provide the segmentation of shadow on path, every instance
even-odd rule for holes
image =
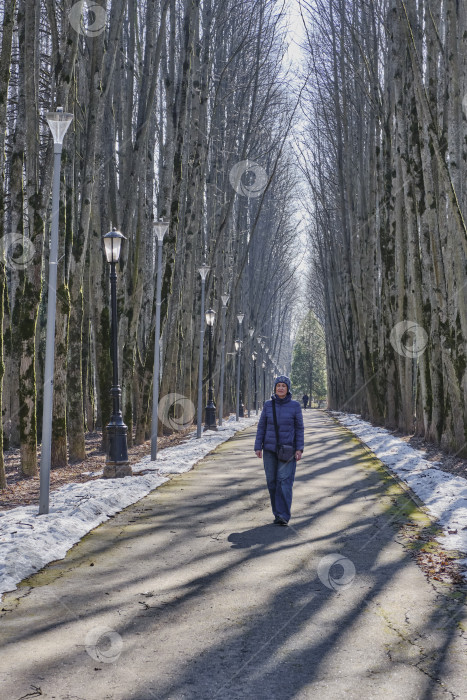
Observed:
[[[289,700],[300,698],[416,698],[467,697],[467,683],[464,672],[467,650],[461,622],[465,621],[464,592],[433,588],[397,539],[397,527],[418,516],[415,506],[406,496],[397,495],[393,482],[368,466],[368,454],[319,411],[306,411],[306,456],[299,465],[294,493],[293,518],[289,527],[274,526],[261,463],[252,452],[254,431],[248,430],[220,447],[191,472],[178,477],[97,530],[62,561],[30,580],[26,598],[18,603],[12,594],[6,602],[13,612],[3,614],[0,623],[9,646],[4,658],[8,688],[42,683],[48,697],[105,698],[131,700],[206,698]],[[85,644],[87,630],[95,625],[109,628],[121,639],[121,652],[110,664],[92,658]],[[342,561],[323,568],[326,555],[339,554]],[[432,525],[420,520],[419,533]]]

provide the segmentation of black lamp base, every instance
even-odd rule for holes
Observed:
[[[212,403],[205,406],[205,422],[204,431],[210,430],[217,431],[216,416],[216,406]]]
[[[119,415],[116,422],[112,417],[111,421],[106,427],[108,439],[108,449],[106,463],[103,474],[104,478],[121,478],[132,475],[132,469],[128,461],[127,438],[127,427],[122,421]]]
[[[128,476],[132,476],[133,474],[131,465],[128,464],[124,465],[114,465],[107,463],[104,467],[103,474],[103,478],[122,478]]]

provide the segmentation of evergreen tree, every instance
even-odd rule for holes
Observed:
[[[310,405],[313,400],[322,400],[326,398],[327,390],[325,336],[324,330],[314,312],[310,310],[300,325],[293,351],[292,368],[292,382],[296,397],[306,393],[310,399]]]

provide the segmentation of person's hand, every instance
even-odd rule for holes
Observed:
[[[260,450],[256,450],[255,452],[258,458],[261,458],[262,456],[262,451]]]
[[[297,462],[298,461],[300,460],[302,456],[302,452],[301,450],[297,450],[295,454],[295,458]]]

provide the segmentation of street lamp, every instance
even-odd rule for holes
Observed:
[[[264,359],[262,363],[263,373],[263,408],[265,403],[266,387],[266,362]]]
[[[257,396],[257,371],[256,367],[257,357],[257,352],[253,350],[252,355],[253,364],[254,380],[254,405],[255,415],[258,415]]]
[[[248,366],[248,387],[247,385],[248,391],[247,403],[248,407],[248,417],[250,417],[251,399],[251,364],[249,361]],[[250,326],[248,331],[250,339],[250,343],[251,347],[253,342],[254,328]]]
[[[205,294],[205,281],[210,268],[204,263],[198,270],[200,274],[201,278],[202,291],[201,296],[200,333],[199,364],[198,389],[197,425],[197,438],[201,438],[202,410],[202,385],[203,363],[204,324],[205,324],[204,312]]]
[[[153,382],[153,399],[152,414],[151,437],[151,460],[156,460],[157,456],[158,415],[159,390],[160,370],[160,326],[161,304],[162,264],[162,246],[164,237],[170,224],[161,219],[157,222],[154,222],[153,227],[158,243],[157,268],[156,305],[155,340]]]
[[[229,295],[221,295],[222,305],[222,334],[221,357],[221,374],[220,379],[219,402],[219,426],[222,426],[223,422],[223,401],[224,385],[225,343],[225,336],[226,314],[227,305],[229,300]]]
[[[239,382],[240,380],[241,353],[243,342],[243,327],[242,325],[244,317],[244,313],[238,313],[237,317],[239,325],[239,339],[241,343],[239,354]],[[242,396],[241,385],[239,390],[238,409],[238,417],[244,418],[244,411],[243,398]]]
[[[264,336],[260,336],[259,340],[259,344],[261,348],[261,353],[262,361],[263,361],[260,366],[262,366],[264,370],[265,345],[265,343]],[[264,371],[263,372],[263,373],[260,377],[260,383],[262,387],[261,393],[263,394],[263,401],[262,405],[264,408],[264,396],[265,392],[264,381]]]
[[[46,347],[44,371],[43,417],[40,478],[39,514],[48,514],[49,507],[52,428],[55,337],[56,297],[58,254],[60,179],[61,158],[63,139],[73,119],[73,114],[63,112],[63,107],[58,107],[56,112],[50,112],[45,115],[54,140],[54,166],[52,200],[51,238],[50,244],[47,314],[46,341]]]
[[[209,352],[208,356],[209,364],[209,378],[208,401],[205,410],[205,426],[204,430],[217,430],[216,419],[216,409],[213,398],[212,360],[212,333],[216,314],[213,309],[209,309],[206,313],[206,321],[209,331]]]
[[[109,423],[106,428],[108,439],[108,451],[103,478],[122,477],[132,474],[132,469],[128,462],[127,439],[127,427],[124,423],[120,406],[121,394],[118,377],[117,314],[116,281],[117,283],[116,265],[120,257],[121,245],[125,237],[113,227],[112,231],[103,236],[106,258],[110,266],[111,300],[112,355],[113,371],[113,384],[111,390],[113,409],[113,413]]]
[[[236,406],[236,421],[238,421],[239,417],[243,417],[243,409],[241,414],[240,409],[241,405],[240,400],[240,366],[241,362],[240,361],[242,345],[244,343],[238,338],[235,342],[235,348],[237,355],[237,383]]]

